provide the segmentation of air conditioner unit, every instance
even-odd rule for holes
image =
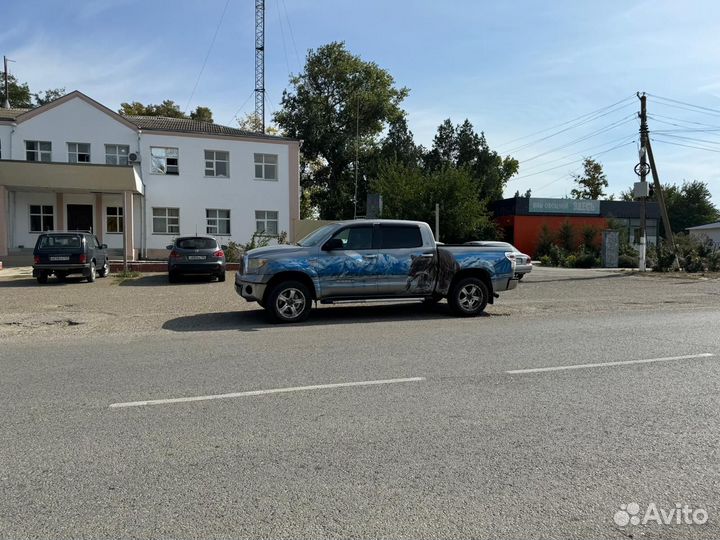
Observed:
[[[128,156],[128,162],[131,163],[139,163],[140,161],[140,154],[138,153],[129,153]]]

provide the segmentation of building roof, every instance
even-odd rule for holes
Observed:
[[[128,120],[141,129],[161,131],[202,134],[227,135],[232,136],[262,136],[270,137],[268,136],[214,123],[182,118],[175,118],[160,116],[142,116],[122,115]]]
[[[0,120],[15,120],[19,116],[24,113],[29,111],[31,109],[19,108],[12,108],[8,109],[0,108]]]
[[[720,222],[717,222],[713,223],[692,227],[688,227],[687,230],[700,230],[715,229],[720,228]]]

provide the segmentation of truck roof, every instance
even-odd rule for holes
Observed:
[[[426,222],[406,220],[392,219],[357,219],[353,220],[349,220],[339,221],[336,223],[344,225],[356,223],[368,223],[373,224],[377,223],[382,224],[407,224],[425,226],[429,226]]]

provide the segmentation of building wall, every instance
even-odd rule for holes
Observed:
[[[0,122],[0,159],[10,159],[11,135],[13,126],[8,123]]]
[[[720,246],[720,225],[719,228],[694,230],[690,230],[690,235],[700,238],[706,237],[713,241],[715,245]]]
[[[52,162],[68,162],[68,142],[81,143],[90,143],[90,163],[105,164],[105,144],[122,144],[130,146],[130,151],[136,151],[138,146],[137,133],[132,129],[78,97],[55,107],[50,108],[39,114],[18,124],[13,135],[11,159],[26,160],[25,141],[50,141],[52,145]],[[5,158],[4,144],[2,154]]]
[[[534,257],[536,253],[539,238],[543,225],[546,224],[552,233],[557,233],[562,225],[567,221],[573,226],[576,232],[576,239],[579,244],[582,239],[582,231],[585,226],[590,226],[594,227],[599,231],[607,228],[608,222],[606,218],[593,216],[588,217],[570,216],[510,216],[513,221],[513,226],[514,238],[513,243],[517,249]]]
[[[180,235],[206,234],[206,209],[230,209],[230,235],[216,236],[223,244],[231,240],[240,243],[248,242],[256,229],[255,210],[278,211],[278,230],[290,232],[290,191],[289,180],[290,168],[289,155],[289,143],[260,142],[206,137],[189,137],[176,135],[142,134],[141,139],[141,165],[146,201],[147,247],[149,255],[165,254],[165,247],[177,235],[153,233],[153,207],[180,208]],[[150,147],[166,147],[179,148],[179,175],[152,174]],[[229,178],[205,177],[204,150],[229,151]],[[254,179],[254,153],[278,154],[278,181],[266,181]]]

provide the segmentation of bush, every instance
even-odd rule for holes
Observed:
[[[639,257],[625,254],[618,256],[618,267],[623,268],[637,268],[639,265]]]
[[[228,248],[225,252],[226,261],[234,263],[239,262],[243,254],[242,246],[233,241],[228,241]]]
[[[540,257],[540,261],[542,266],[551,266],[552,264],[551,257],[550,259],[549,255],[542,255],[544,256]]]
[[[556,245],[553,244],[550,249],[549,256],[552,266],[563,266],[565,262],[566,254],[564,250]]]
[[[598,235],[598,229],[592,226],[586,225],[583,229],[582,234],[582,238],[583,250],[586,252],[592,252],[596,258],[599,252],[597,239]]]
[[[575,238],[575,231],[570,222],[566,220],[561,226],[558,232],[558,245],[566,251],[571,253],[575,248],[576,241]]]
[[[565,259],[563,265],[564,266],[568,268],[575,268],[577,263],[577,259],[576,255],[572,254],[569,254]]]
[[[584,252],[575,256],[575,268],[590,268],[594,266],[599,266],[598,262],[599,262],[595,254],[588,252]]]
[[[549,255],[554,242],[554,236],[547,225],[548,224],[543,224],[540,233],[538,241],[538,245],[536,251],[535,256],[541,259],[545,256]]]

